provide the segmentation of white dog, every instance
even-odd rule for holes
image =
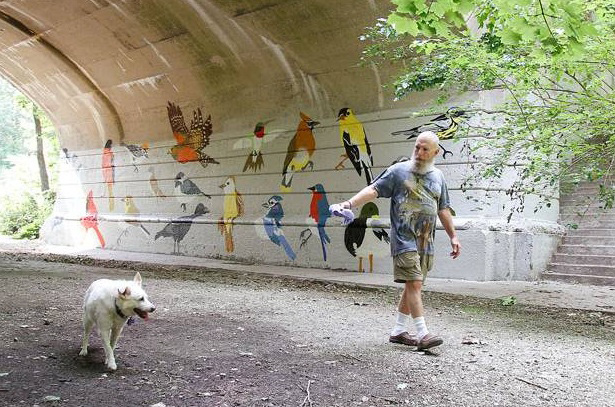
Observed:
[[[84,357],[87,353],[89,338],[92,328],[96,323],[104,348],[107,367],[112,370],[116,370],[117,366],[115,361],[114,350],[123,327],[131,316],[137,315],[147,321],[150,312],[155,311],[155,306],[148,300],[147,295],[143,289],[141,275],[137,272],[132,281],[101,279],[93,282],[86,292],[84,300],[84,313],[83,317],[84,335],[80,355]]]

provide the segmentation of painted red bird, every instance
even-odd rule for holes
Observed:
[[[114,206],[113,188],[114,180],[114,173],[115,169],[114,162],[114,155],[112,151],[112,141],[110,138],[106,143],[102,153],[102,169],[103,179],[107,186],[108,192],[109,206],[109,210],[113,212]]]
[[[93,229],[97,236],[102,248],[106,247],[105,246],[105,241],[98,227],[98,221],[97,217],[98,213],[97,208],[94,202],[93,196],[93,192],[91,191],[87,194],[86,203],[86,215],[80,219],[81,224],[85,228],[87,233],[89,229]]]

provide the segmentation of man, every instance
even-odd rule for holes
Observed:
[[[423,132],[417,137],[412,157],[409,161],[398,162],[387,169],[368,186],[363,189],[347,201],[337,204],[335,209],[350,209],[358,207],[379,197],[391,198],[390,212],[391,224],[391,252],[394,262],[394,282],[404,283],[404,289],[398,307],[396,323],[389,338],[390,342],[412,346],[416,346],[420,350],[428,349],[442,344],[443,340],[428,330],[424,319],[421,292],[426,275],[433,265],[435,225],[437,215],[449,237],[452,248],[451,257],[455,259],[459,256],[461,247],[454,227],[446,182],[441,171],[434,167],[435,158],[439,152],[439,139],[434,132]],[[407,326],[411,314],[417,335],[409,335]]]

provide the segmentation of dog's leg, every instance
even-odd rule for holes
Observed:
[[[83,316],[85,317],[83,322],[84,330],[81,350],[79,354],[81,356],[85,356],[89,353],[88,352],[89,337],[94,324],[94,322],[87,314]]]
[[[113,349],[111,345],[111,327],[106,326],[99,328],[99,333],[102,341],[106,359],[105,362],[107,367],[111,370],[116,370],[117,366],[115,360],[114,353]]]
[[[115,349],[119,338],[123,329],[125,323],[123,320],[122,323],[114,323],[114,324],[111,331],[111,337],[110,344],[112,349]]]

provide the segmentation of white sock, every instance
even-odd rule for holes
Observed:
[[[395,336],[407,331],[407,326],[411,315],[407,315],[402,313],[398,311],[397,314],[395,326],[393,328],[391,332],[391,336]]]
[[[423,337],[429,333],[428,329],[427,329],[424,317],[418,317],[413,319],[414,324],[416,328],[418,340],[420,341]]]

